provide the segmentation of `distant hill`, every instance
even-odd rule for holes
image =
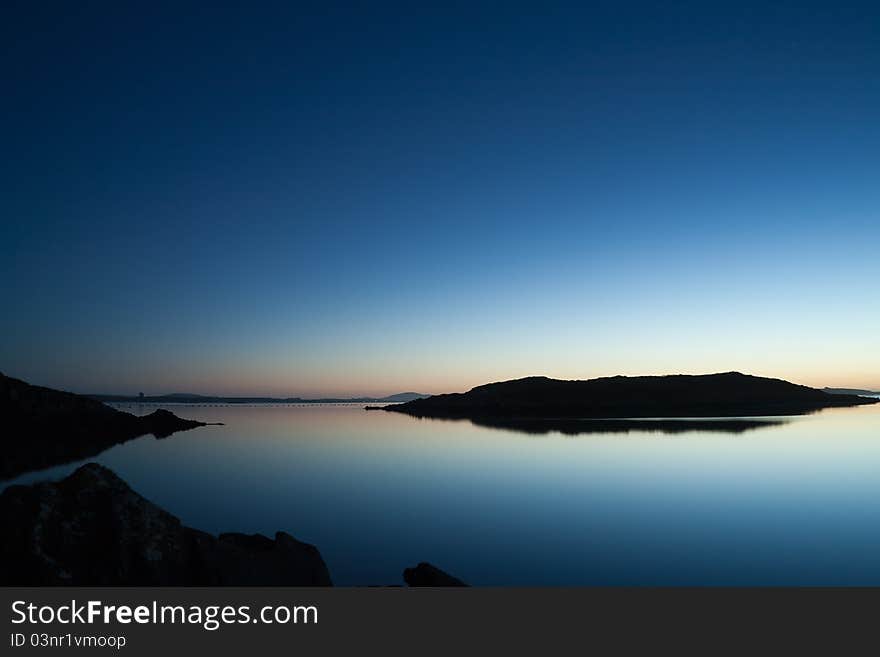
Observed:
[[[822,389],[826,394],[843,395],[868,395],[873,396],[880,395],[880,391],[875,391],[860,389],[836,388],[829,388],[827,387]]]
[[[388,402],[405,402],[425,398],[429,396],[421,393],[411,392],[402,392],[404,393],[399,393],[382,398],[377,401]]]
[[[828,407],[876,403],[880,400],[852,395],[830,395],[820,390],[780,380],[730,372],[717,374],[628,377],[621,376],[571,381],[532,377],[478,386],[465,393],[443,394],[384,407],[387,411],[400,412],[419,417],[477,418],[638,418],[733,417],[804,414]]]
[[[404,392],[380,398],[372,397],[340,398],[314,398],[288,397],[284,398],[264,397],[211,396],[186,393],[175,393],[163,395],[141,397],[132,395],[92,394],[85,396],[90,399],[102,402],[139,402],[151,404],[189,403],[196,404],[258,404],[262,403],[273,404],[326,403],[384,403],[405,402],[428,397],[429,395],[413,392]]]

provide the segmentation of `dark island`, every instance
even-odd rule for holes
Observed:
[[[465,393],[445,394],[382,407],[386,411],[404,413],[418,417],[480,420],[492,425],[499,420],[550,419],[677,418],[742,417],[800,415],[831,407],[843,407],[877,403],[880,399],[853,395],[835,394],[781,380],[730,372],[717,374],[625,377],[620,376],[583,380],[557,380],[544,377],[532,377],[478,386]]]
[[[179,418],[169,411],[160,409],[141,417],[114,409],[102,403],[83,396],[32,385],[20,380],[0,374],[0,419],[5,437],[3,458],[0,467],[0,480],[11,478],[19,474],[94,456],[112,446],[143,435],[151,434],[158,438],[165,438],[178,431],[183,431],[207,425],[203,422]]]

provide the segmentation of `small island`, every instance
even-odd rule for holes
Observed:
[[[560,380],[543,377],[532,377],[478,386],[465,393],[444,394],[381,407],[384,411],[404,413],[416,417],[462,419],[513,419],[536,418],[547,419],[678,418],[740,417],[800,415],[832,407],[844,407],[878,403],[880,399],[846,394],[829,394],[821,390],[791,383],[783,380],[746,375],[737,371],[706,375],[620,376],[583,380]]]

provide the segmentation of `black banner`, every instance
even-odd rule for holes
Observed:
[[[880,589],[595,589],[585,588],[523,589],[519,588],[449,589],[362,588],[342,589],[283,588],[2,588],[4,628],[3,655],[51,654],[71,650],[137,655],[176,654],[205,650],[214,655],[239,655],[246,651],[305,651],[309,654],[332,654],[363,650],[385,654],[431,652],[469,654],[477,649],[552,654],[601,648],[614,654],[681,651],[749,650],[762,654],[799,648],[825,649],[836,654],[874,650],[876,641],[875,618]]]

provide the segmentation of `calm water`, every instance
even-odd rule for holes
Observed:
[[[202,530],[272,533],[280,529],[319,547],[337,584],[400,583],[402,568],[427,560],[471,583],[485,585],[684,584],[880,584],[880,406],[828,411],[741,433],[631,431],[627,433],[537,434],[475,426],[467,421],[419,420],[391,413],[363,411],[361,406],[169,407],[181,416],[225,423],[157,440],[150,435],[113,448],[92,459],[112,468],[139,493]],[[65,476],[77,463],[13,479],[17,483]]]

